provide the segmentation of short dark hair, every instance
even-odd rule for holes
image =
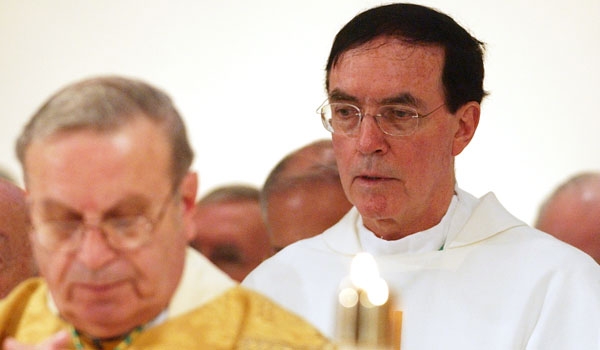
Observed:
[[[450,112],[454,113],[460,107],[470,101],[481,102],[486,93],[483,88],[484,68],[483,61],[484,43],[473,37],[450,17],[429,7],[413,4],[400,3],[380,6],[373,8],[357,15],[338,32],[333,43],[326,67],[326,88],[329,89],[329,74],[338,61],[341,55],[347,51],[358,47],[379,37],[393,37],[412,44],[438,45],[444,48],[445,56],[442,78],[445,92],[446,104]]]

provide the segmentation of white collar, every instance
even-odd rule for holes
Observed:
[[[444,225],[450,225],[445,229],[446,233],[443,250],[456,248],[474,243],[485,239],[509,228],[519,226],[527,226],[524,222],[516,218],[504,209],[493,194],[489,193],[479,199],[455,186],[455,192],[457,203],[453,213],[447,212],[448,222],[444,220]],[[328,248],[340,254],[352,256],[363,249],[360,239],[359,228],[363,226],[358,210],[354,207],[337,223],[315,239],[322,239]],[[381,241],[381,245],[387,245],[390,241]],[[437,250],[439,247],[430,249]]]

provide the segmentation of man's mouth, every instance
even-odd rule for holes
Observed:
[[[359,175],[358,178],[366,180],[385,180],[390,178],[382,176],[374,175]]]
[[[87,293],[91,293],[98,294],[107,293],[119,287],[124,281],[111,281],[113,282],[99,283],[83,283],[76,285],[80,290]]]

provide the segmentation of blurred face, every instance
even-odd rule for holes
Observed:
[[[24,197],[24,192],[15,186],[0,184],[0,299],[5,296],[21,281],[35,274],[35,264],[33,258],[28,236],[29,228],[27,221],[27,212]]]
[[[298,186],[286,191],[278,193],[273,193],[269,199],[267,211],[268,223],[271,243],[274,253],[299,240],[317,235],[321,233],[339,221],[348,211],[351,207],[339,183],[321,183],[311,183],[310,187],[304,186]]]
[[[567,190],[561,194],[553,201],[549,203],[537,224],[537,228],[553,235],[559,239],[578,248],[591,256],[600,264],[600,191],[596,189],[593,191],[583,192]]]
[[[474,102],[466,104],[453,115],[444,107],[420,121],[418,129],[411,135],[398,137],[386,135],[380,130],[372,116],[380,105],[398,103],[410,105],[421,114],[427,114],[446,101],[441,78],[444,59],[444,50],[436,46],[410,45],[393,38],[380,38],[344,53],[329,74],[329,102],[346,102],[359,106],[364,116],[358,135],[352,137],[336,133],[332,137],[342,183],[347,196],[360,212],[366,227],[385,239],[398,239],[434,226],[439,222],[447,210],[454,188],[454,157],[461,152],[473,136],[479,117],[479,105]]]
[[[191,173],[184,179],[177,193],[173,193],[170,166],[170,149],[166,138],[158,126],[142,118],[138,118],[113,132],[76,131],[63,133],[32,143],[26,154],[27,182],[33,223],[69,220],[82,220],[89,224],[77,249],[70,251],[50,250],[41,245],[34,234],[32,238],[35,255],[61,315],[78,329],[95,337],[108,337],[122,334],[155,318],[168,304],[181,276],[186,246],[191,237],[190,214],[195,196],[195,177]],[[103,232],[97,225],[105,220],[144,214],[155,224],[149,242],[134,250],[118,250],[109,245]]]
[[[195,218],[196,233],[192,246],[208,258],[217,266],[231,277],[240,282],[271,253],[268,238],[267,230],[261,215],[260,207],[258,201],[229,201],[201,204],[196,207]]]

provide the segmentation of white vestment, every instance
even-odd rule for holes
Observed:
[[[357,252],[367,251],[375,257],[382,277],[386,280],[394,297],[394,309],[402,311],[401,349],[405,350],[444,349],[477,350],[486,349],[600,349],[600,267],[591,257],[543,232],[533,229],[507,212],[492,193],[478,199],[457,188],[449,210],[439,224],[432,228],[395,241],[381,240],[364,227],[358,211],[354,208],[334,226],[319,235],[293,244],[261,264],[243,281],[243,285],[258,291],[311,322],[327,336],[334,337],[336,304],[339,284],[349,273],[351,260]]]

